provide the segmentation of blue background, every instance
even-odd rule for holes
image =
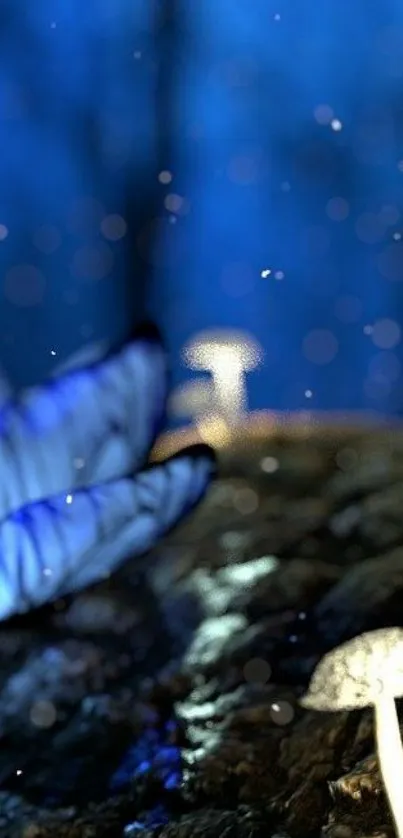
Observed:
[[[236,328],[254,336],[264,350],[264,364],[247,378],[250,408],[368,409],[397,414],[402,411],[403,225],[403,6],[394,0],[192,0],[152,4],[149,0],[35,0],[10,0],[1,4],[0,26],[0,359],[18,387],[41,379],[59,361],[88,340],[124,338],[145,314],[154,317],[164,329],[172,359],[175,386],[194,375],[180,360],[185,341],[204,328]],[[171,172],[172,181],[161,184],[161,171]]]

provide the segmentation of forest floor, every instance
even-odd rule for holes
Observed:
[[[245,443],[233,455],[197,512],[143,560],[127,564],[117,576],[77,596],[0,627],[0,838],[194,838],[266,838],[274,835],[295,838],[368,838],[394,835],[374,753],[372,710],[328,714],[304,710],[299,702],[317,662],[325,652],[363,631],[403,622],[403,432],[378,433],[345,430],[341,435],[327,433],[293,437],[280,432],[252,447]]]

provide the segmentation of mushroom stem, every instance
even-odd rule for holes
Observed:
[[[239,421],[245,409],[246,401],[246,393],[243,372],[244,372],[241,360],[236,355],[232,350],[224,351],[211,362],[211,370],[218,401],[225,419],[230,422],[235,423]]]
[[[403,838],[403,752],[399,726],[394,697],[382,696],[377,699],[375,706],[375,733],[379,764],[395,825],[398,838]]]

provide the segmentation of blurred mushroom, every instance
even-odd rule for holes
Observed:
[[[168,409],[171,416],[175,418],[188,418],[197,419],[211,415],[217,412],[215,401],[214,389],[210,381],[198,381],[192,380],[180,386],[172,392],[168,404]]]
[[[230,424],[239,421],[247,407],[247,397],[244,377],[244,373],[255,368],[258,364],[261,356],[261,351],[256,341],[243,332],[220,330],[201,332],[185,347],[184,354],[185,362],[192,368],[210,372],[213,378],[218,405],[223,416]]]
[[[399,838],[403,838],[403,752],[395,703],[395,698],[403,696],[403,629],[394,627],[377,630],[363,634],[340,646],[325,655],[314,672],[307,692],[300,701],[302,707],[320,711],[343,711],[357,709],[373,705],[375,709],[375,735],[380,769]]]
[[[220,408],[217,402],[215,390],[211,381],[197,381],[193,380],[177,388],[172,394],[169,400],[168,409],[171,416],[175,418],[186,418],[193,417],[199,438],[206,443],[216,447],[224,444],[231,439],[231,429],[220,413]]]

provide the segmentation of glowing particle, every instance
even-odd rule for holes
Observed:
[[[48,577],[52,576],[52,572],[51,568],[44,568],[43,571],[43,575]]]
[[[272,272],[271,269],[265,269],[261,271],[261,276],[262,278],[266,278],[271,275]]]
[[[69,494],[66,497],[66,504],[71,505],[73,501],[73,495]]]
[[[134,50],[133,57],[137,60],[139,60],[142,56],[142,52],[140,50],[136,50],[135,52]]]
[[[309,389],[308,388],[305,392],[305,397],[309,399],[312,398],[313,394],[313,391]]]
[[[17,769],[16,771],[16,775],[19,776],[21,776],[23,772],[21,769]]]
[[[85,464],[85,460],[82,458],[78,457],[73,460],[73,464],[76,469],[78,469],[78,470],[83,468]]]
[[[343,126],[342,122],[339,119],[335,118],[333,119],[332,119],[330,124],[333,131],[338,132],[342,130]]]
[[[397,241],[401,240],[402,236],[400,232],[396,232],[393,234],[393,238],[396,242]]]
[[[278,281],[280,281],[284,279],[285,275],[283,271],[279,270],[274,273],[274,278]]]
[[[363,327],[363,331],[365,335],[372,335],[373,331],[373,326],[369,324],[368,324]]]
[[[280,21],[281,17],[279,13],[276,13],[274,16],[274,20],[276,21]]]
[[[9,231],[7,227],[3,224],[0,224],[0,241],[2,241],[8,237]]]
[[[52,356],[56,356],[56,352],[55,350],[51,350],[50,353]]]

